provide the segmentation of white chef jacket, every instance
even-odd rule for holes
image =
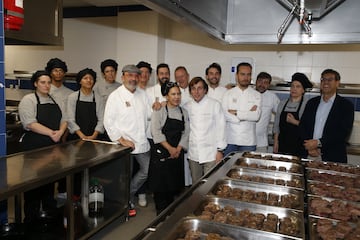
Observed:
[[[189,88],[187,87],[184,89],[180,87],[178,88],[180,88],[181,96],[181,104],[179,105],[184,106],[188,101],[192,100],[192,98],[189,91]]]
[[[226,119],[226,129],[227,143],[240,146],[251,146],[256,145],[256,123],[260,117],[262,104],[261,103],[261,94],[249,86],[246,90],[242,90],[237,86],[227,91],[223,98],[222,104],[224,112]],[[237,115],[229,114],[228,109],[237,110]],[[256,111],[249,111],[255,104],[257,107]]]
[[[135,148],[132,152],[133,154],[142,153],[149,151],[150,147],[146,134],[146,129],[148,128],[149,120],[151,116],[151,106],[148,98],[144,90],[137,88],[135,92],[131,93],[123,84],[110,94],[106,104],[104,116],[104,126],[111,140],[116,141],[122,137],[135,143]]]
[[[185,104],[184,108],[188,111],[189,116],[190,128],[188,158],[199,163],[204,163],[216,160],[217,149],[225,149],[226,145],[225,130],[226,121],[220,102],[217,101],[205,95],[201,101],[197,102],[193,99]]]
[[[273,113],[275,114],[277,110],[277,107],[280,101],[276,94],[273,93],[269,91],[265,91],[265,92],[261,94],[262,100],[261,115],[259,120],[256,124],[256,131],[257,147],[267,147],[268,145],[268,127]]]
[[[221,103],[222,101],[222,99],[225,94],[225,93],[228,89],[222,86],[219,86],[214,89],[209,86],[207,95],[212,98],[216,99],[217,100]]]
[[[166,99],[163,95],[162,97],[161,89],[161,85],[158,83],[153,86],[148,88],[145,90],[150,100],[152,106],[153,103],[157,101],[156,100],[161,103],[161,102],[166,101]]]

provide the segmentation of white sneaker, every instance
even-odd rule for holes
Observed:
[[[144,207],[148,206],[147,205],[146,194],[138,194],[138,202],[139,206]]]

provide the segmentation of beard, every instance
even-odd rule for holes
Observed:
[[[159,80],[160,85],[162,85],[170,81],[170,79],[165,77],[157,79]]]

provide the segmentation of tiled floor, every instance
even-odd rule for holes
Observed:
[[[137,216],[131,218],[126,222],[121,222],[120,220],[116,220],[100,231],[96,234],[91,237],[90,240],[112,240],[116,239],[121,240],[129,240],[136,236],[142,230],[156,217],[156,213],[154,204],[152,196],[148,194],[147,197],[148,204],[147,207],[142,207],[136,206]]]

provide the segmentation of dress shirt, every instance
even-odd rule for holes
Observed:
[[[324,101],[322,96],[318,107],[317,109],[314,128],[313,139],[320,139],[322,136],[323,130],[330,111],[333,105],[335,98],[336,94],[335,94],[326,102]]]
[[[116,81],[115,81],[112,83],[110,83],[106,81],[97,81],[94,86],[93,89],[95,93],[102,97],[103,102],[106,103],[108,96],[122,84]]]
[[[249,87],[242,91],[239,87],[235,87],[227,91],[227,92],[224,96],[222,103],[227,123],[226,122],[226,127],[227,143],[240,146],[252,146],[256,145],[256,123],[260,117],[262,105],[261,100],[261,94],[255,90],[253,88]],[[236,116],[228,112],[229,109],[237,111]],[[255,104],[258,108],[254,111],[249,111]]]
[[[216,99],[217,100],[221,103],[222,101],[222,99],[224,95],[227,90],[228,89],[222,86],[219,86],[215,88],[213,88],[209,86],[207,95],[212,98]]]
[[[184,108],[187,110],[189,115],[190,129],[189,145],[188,158],[201,164],[202,163],[210,162],[216,160],[217,149],[225,149],[226,146],[225,129],[226,122],[222,108],[219,102],[205,95],[201,101],[197,102],[193,99],[185,104]]]
[[[261,115],[259,120],[256,124],[256,137],[257,147],[267,147],[268,145],[268,127],[273,113],[275,114],[277,110],[277,107],[280,101],[276,94],[273,93],[269,91],[265,91],[265,92],[261,94],[262,100]]]
[[[104,126],[111,140],[116,141],[122,137],[133,142],[135,144],[135,148],[132,152],[133,154],[142,153],[149,151],[150,147],[146,134],[146,130],[148,126],[151,115],[151,108],[149,100],[144,90],[137,88],[134,93],[130,92],[124,85],[122,85],[110,94],[106,104],[104,116]]]
[[[76,122],[76,106],[78,98],[79,90],[70,94],[67,103],[67,110],[68,128],[71,134],[75,133],[75,131],[80,130],[79,126]],[[97,124],[94,130],[100,132],[98,133],[103,133],[104,131],[103,120],[104,110],[104,106],[105,106],[101,97],[95,93],[96,112],[97,120]],[[93,92],[89,95],[85,95],[80,92],[80,99],[78,100],[85,102],[93,102],[94,98],[94,96]]]

